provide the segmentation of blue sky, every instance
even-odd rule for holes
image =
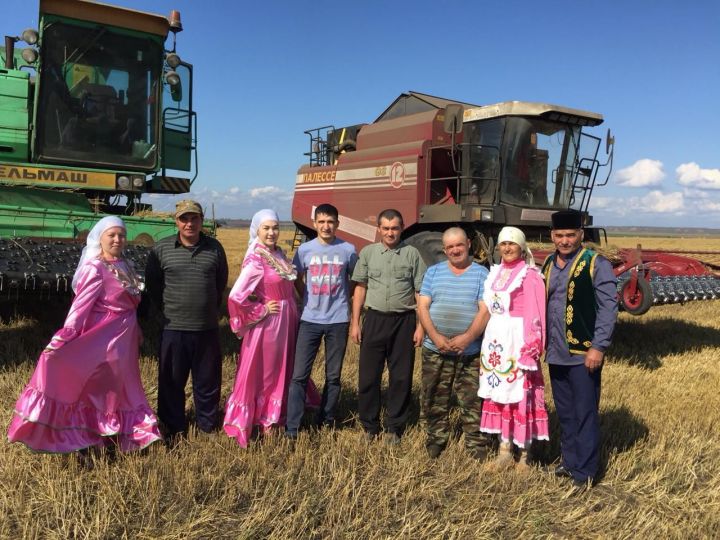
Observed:
[[[602,137],[609,126],[616,137],[615,168],[608,186],[595,191],[590,207],[598,225],[720,226],[720,1],[525,1],[374,1],[356,2],[304,1],[116,0],[123,6],[163,14],[180,9],[185,30],[178,37],[178,53],[195,66],[194,105],[199,117],[200,175],[192,193],[205,204],[214,204],[217,217],[247,218],[258,209],[270,206],[288,218],[295,176],[309,143],[303,130],[329,124],[339,126],[371,121],[403,91],[412,90],[483,105],[508,100],[549,102],[602,113],[606,122],[592,132]],[[3,32],[17,35],[26,27],[37,25],[37,4],[31,0],[3,0]],[[170,208],[170,200],[158,199],[154,204]]]

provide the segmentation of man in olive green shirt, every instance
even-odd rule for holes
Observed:
[[[382,373],[387,359],[389,378],[387,401],[386,443],[397,444],[405,428],[410,400],[415,351],[413,347],[419,347],[424,337],[422,328],[415,316],[416,299],[421,286],[426,267],[417,249],[400,241],[403,228],[402,216],[397,210],[389,209],[378,214],[378,226],[381,242],[369,245],[361,250],[352,278],[357,284],[354,292],[350,333],[351,339],[360,345],[358,403],[359,416],[369,441],[381,433],[379,417]],[[366,312],[361,331],[360,316],[364,305]]]

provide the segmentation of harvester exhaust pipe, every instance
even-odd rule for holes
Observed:
[[[15,37],[5,36],[5,69],[11,70],[14,69],[14,46],[16,39]]]

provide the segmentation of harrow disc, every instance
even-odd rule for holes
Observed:
[[[59,296],[71,293],[71,282],[82,251],[82,244],[71,242],[58,242],[38,241],[28,238],[2,238],[0,242],[0,291],[9,297],[26,292],[37,292],[44,296]],[[133,262],[140,277],[143,277],[148,248],[143,246],[133,245],[125,248],[125,256]]]

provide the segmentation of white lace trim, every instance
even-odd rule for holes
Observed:
[[[515,277],[508,287],[500,291],[496,291],[492,287],[499,273],[502,269],[502,264],[493,265],[490,270],[488,277],[486,281],[489,285],[488,290],[491,290],[495,292],[501,292],[510,293],[517,289],[522,283],[526,275],[529,268],[528,263],[523,262],[524,267]]]

